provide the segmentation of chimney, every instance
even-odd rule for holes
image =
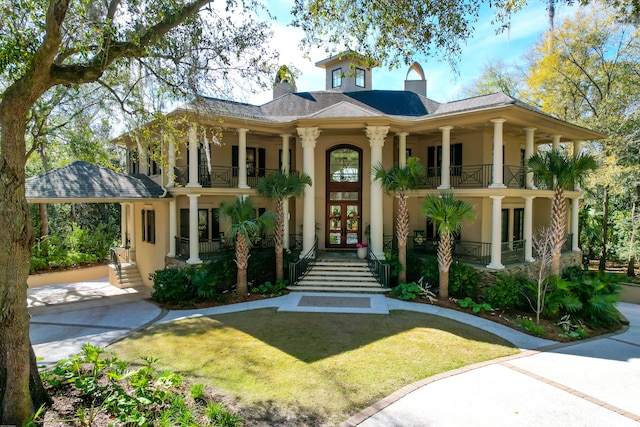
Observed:
[[[406,78],[404,84],[404,90],[407,91],[412,92],[425,97],[427,96],[427,82],[425,78],[424,72],[421,66],[415,61],[410,67],[407,73]],[[409,80],[408,78],[411,71],[415,71],[419,78],[420,79],[414,80]]]
[[[273,93],[273,100],[279,97],[289,93],[293,93],[297,92],[295,81],[291,72],[287,66],[283,65],[278,71],[275,78],[274,82]]]

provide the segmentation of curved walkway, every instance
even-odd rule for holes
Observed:
[[[166,311],[147,301],[149,289],[116,289],[103,280],[46,286],[28,289],[29,310],[32,316],[31,336],[36,354],[46,366],[79,351],[85,342],[105,346],[151,324],[198,316],[204,316],[265,308],[276,308],[282,311],[347,312],[380,314],[393,310],[417,311],[450,318],[491,332],[512,342],[524,351],[518,355],[477,364],[431,377],[405,387],[347,420],[341,426],[387,427],[392,426],[540,426],[550,427],[571,425],[590,426],[639,426],[640,417],[640,306],[620,302],[619,309],[629,320],[631,325],[625,332],[582,342],[561,344],[529,336],[502,325],[464,313],[423,304],[404,302],[382,296],[343,294],[327,298],[326,294],[291,294],[281,297],[231,305],[196,310]]]

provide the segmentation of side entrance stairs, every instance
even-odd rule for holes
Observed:
[[[289,286],[289,290],[293,291],[308,292],[360,293],[383,293],[389,291],[389,288],[385,288],[380,285],[369,269],[366,261],[354,259],[318,259],[303,279],[293,286]]]
[[[109,265],[110,269],[110,283],[119,288],[131,288],[145,286],[137,266],[135,263],[122,263],[120,276],[119,278],[112,263]]]

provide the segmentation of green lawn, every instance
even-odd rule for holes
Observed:
[[[319,313],[281,313],[268,309],[209,317],[195,318],[152,327],[112,346],[118,355],[129,360],[148,355],[159,358],[161,365],[216,388],[240,405],[249,424],[263,419],[267,425],[334,425],[404,386],[426,377],[466,365],[519,352],[510,343],[489,333],[440,317],[396,310],[389,315],[333,314]]]

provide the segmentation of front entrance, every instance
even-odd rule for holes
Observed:
[[[362,183],[362,153],[359,148],[347,145],[340,145],[327,150],[326,215],[327,220],[326,227],[326,248],[354,248],[357,243],[361,241],[362,233],[361,207]]]

